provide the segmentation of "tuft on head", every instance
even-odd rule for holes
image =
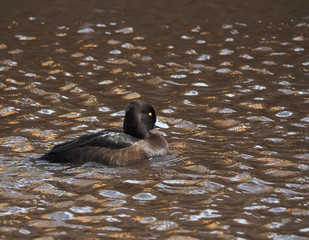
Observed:
[[[154,128],[154,127],[156,120],[156,114],[154,108],[149,104],[143,101],[137,100],[135,100],[130,102],[126,110],[125,118],[123,128],[124,126],[124,132],[128,134],[141,139],[148,138],[149,136],[149,131]]]

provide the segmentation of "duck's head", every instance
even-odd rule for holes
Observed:
[[[130,102],[126,110],[126,111],[123,128],[124,128],[124,132],[130,135],[140,139],[144,139],[149,137],[149,131],[153,129],[155,125],[157,120],[156,113],[152,105],[140,100],[135,100]]]

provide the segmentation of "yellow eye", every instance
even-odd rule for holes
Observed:
[[[152,113],[150,112],[147,114],[150,116],[152,116]]]

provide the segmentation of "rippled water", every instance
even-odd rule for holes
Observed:
[[[309,235],[309,154],[308,150],[309,100],[309,33],[309,6],[306,0],[244,1],[145,1],[56,1],[10,0],[1,3],[0,26],[0,116],[1,120],[0,145],[0,238],[84,239],[119,239],[307,239]],[[93,162],[82,165],[35,163],[30,159],[40,156],[55,144],[100,129],[121,128],[125,108],[130,99],[143,99],[154,105],[160,117],[171,128],[157,130],[166,137],[174,156],[139,163],[124,167],[108,167]]]

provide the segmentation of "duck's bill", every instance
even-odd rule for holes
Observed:
[[[169,128],[168,124],[164,123],[157,119],[155,123],[155,126],[159,128],[165,128],[165,129]]]

